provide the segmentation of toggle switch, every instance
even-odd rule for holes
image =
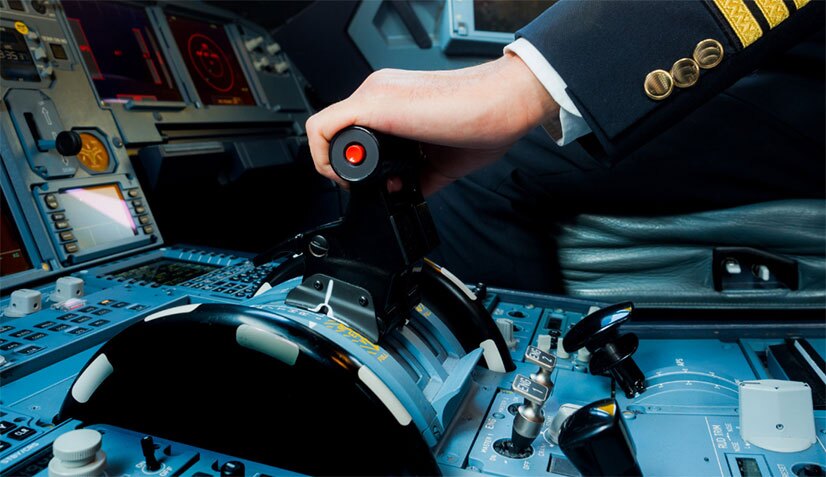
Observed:
[[[539,370],[530,376],[532,380],[544,386],[549,389],[553,389],[553,383],[551,380],[551,374],[555,368],[556,358],[552,355],[543,351],[537,347],[529,346],[528,347],[524,356],[526,362],[539,366]]]
[[[518,373],[512,383],[512,390],[525,399],[524,404],[519,407],[515,416],[512,431],[512,444],[518,453],[528,448],[539,434],[545,421],[542,408],[549,395],[550,389]]]
[[[42,306],[42,295],[40,291],[29,289],[20,289],[12,292],[11,294],[9,306],[4,310],[4,316],[12,318],[20,317],[35,313],[41,310]]]
[[[70,276],[59,278],[56,282],[56,286],[54,291],[49,298],[53,302],[60,303],[72,299],[77,299],[84,296],[84,280],[79,278]]]
[[[145,460],[145,470],[152,472],[157,471],[162,467],[155,455],[155,444],[153,438],[150,436],[145,436],[140,440],[141,450]]]

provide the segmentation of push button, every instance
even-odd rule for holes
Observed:
[[[67,313],[56,318],[59,320],[63,321],[71,319],[76,317],[79,316],[78,314],[74,313]]]
[[[33,435],[37,432],[29,427],[22,426],[9,433],[8,436],[9,438],[20,441],[24,440],[32,435]]]
[[[0,441],[0,452],[1,452],[11,447],[11,444],[8,443],[4,441]]]
[[[61,213],[56,213],[51,216],[53,221],[61,221],[65,220],[65,214]]]
[[[353,165],[357,165],[361,164],[364,160],[365,156],[365,148],[360,144],[354,143],[347,146],[345,150],[345,158],[347,162]]]
[[[134,200],[132,203],[134,207],[138,208],[143,206],[142,201],[138,200]]]
[[[14,342],[8,342],[0,347],[0,351],[10,351],[15,349],[22,345],[20,344],[22,343]]]
[[[77,318],[72,320],[70,320],[74,323],[78,323],[78,324],[86,322],[92,319],[88,316],[81,316]]]
[[[32,345],[27,347],[19,349],[16,351],[18,354],[29,355],[33,354],[44,349],[45,348],[41,347]]]
[[[64,221],[59,221],[55,222],[55,228],[60,229],[65,229],[69,227],[69,225],[68,221],[62,220]]]
[[[93,315],[100,316],[107,315],[105,314],[111,313],[111,310],[107,309],[100,309],[93,312],[92,313]]]
[[[107,320],[102,319],[94,321],[90,323],[89,324],[89,325],[95,327],[99,327],[109,323],[111,323]]]
[[[45,202],[48,208],[53,210],[59,208],[59,204],[55,195],[53,194],[47,194],[45,197]]]
[[[61,324],[54,327],[50,328],[50,331],[59,332],[63,331],[71,327],[67,324]]]
[[[11,422],[7,421],[0,421],[0,435],[5,434],[17,427],[16,425]]]
[[[13,326],[3,325],[5,326],[0,326],[0,333],[2,333],[14,329],[14,327]]]
[[[26,336],[32,333],[32,330],[23,329],[9,335],[12,337],[17,338],[21,338]]]
[[[93,306],[87,306],[78,310],[81,313],[90,313],[97,310],[97,308]]]
[[[71,231],[63,231],[59,233],[61,240],[66,241],[74,241],[75,237]]]
[[[135,213],[138,214],[143,214],[147,211],[146,210],[144,207],[140,206],[136,206],[135,209]]]
[[[31,341],[36,341],[43,338],[47,336],[47,334],[40,332],[38,332],[25,337],[26,340]]]
[[[151,225],[147,225],[142,227],[145,234],[152,234],[154,231],[153,227]]]
[[[64,246],[64,250],[68,253],[76,253],[79,249],[79,248],[76,242],[72,242],[70,243],[66,243]]]
[[[76,335],[80,335],[84,334],[90,330],[86,328],[79,327],[74,329],[67,331],[68,334]]]
[[[38,324],[34,326],[35,328],[42,329],[46,329],[56,324],[56,322],[47,321]]]
[[[150,221],[149,216],[145,215],[143,215],[139,217],[139,221],[141,225],[145,225],[149,223]]]

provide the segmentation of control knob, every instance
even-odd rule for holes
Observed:
[[[105,475],[105,471],[107,459],[105,452],[101,450],[102,438],[100,432],[90,429],[71,430],[58,437],[54,442],[52,448],[54,456],[48,464],[48,477],[73,477],[90,476],[95,477]]]
[[[525,398],[525,403],[518,407],[514,420],[512,434],[512,443],[518,454],[529,447],[540,433],[545,420],[542,408],[550,393],[548,388],[522,375],[517,374],[512,384],[513,391]]]
[[[559,447],[583,476],[642,476],[636,457],[635,446],[620,411],[619,406],[615,399],[604,399],[590,404],[581,408],[565,419],[558,436]]]
[[[607,372],[612,376],[629,399],[645,392],[645,376],[631,357],[640,344],[636,335],[632,333],[621,335],[619,331],[620,325],[629,320],[634,308],[632,302],[624,302],[595,311],[582,319],[564,336],[565,350],[585,350],[577,353],[578,360],[586,361],[590,355],[589,372],[594,375],[599,375]]]
[[[38,139],[37,144],[38,148],[45,151],[47,150],[56,149],[58,153],[64,156],[73,156],[77,154],[81,151],[83,145],[82,140],[79,134],[73,131],[62,131],[53,139]]]

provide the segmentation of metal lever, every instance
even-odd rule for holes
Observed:
[[[550,389],[554,388],[551,379],[551,374],[555,367],[556,361],[556,357],[550,354],[545,352],[538,348],[533,346],[529,346],[526,351],[525,356],[525,360],[528,362],[539,366],[539,370],[530,376],[532,380]]]
[[[515,449],[519,452],[529,447],[539,434],[545,421],[544,414],[542,408],[549,395],[550,389],[518,373],[511,385],[514,392],[525,398],[525,403],[519,407],[513,423],[512,442]]]

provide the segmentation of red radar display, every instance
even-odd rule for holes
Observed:
[[[171,30],[185,63],[203,103],[211,105],[256,105],[250,88],[222,25],[196,20],[175,15],[166,15]]]

